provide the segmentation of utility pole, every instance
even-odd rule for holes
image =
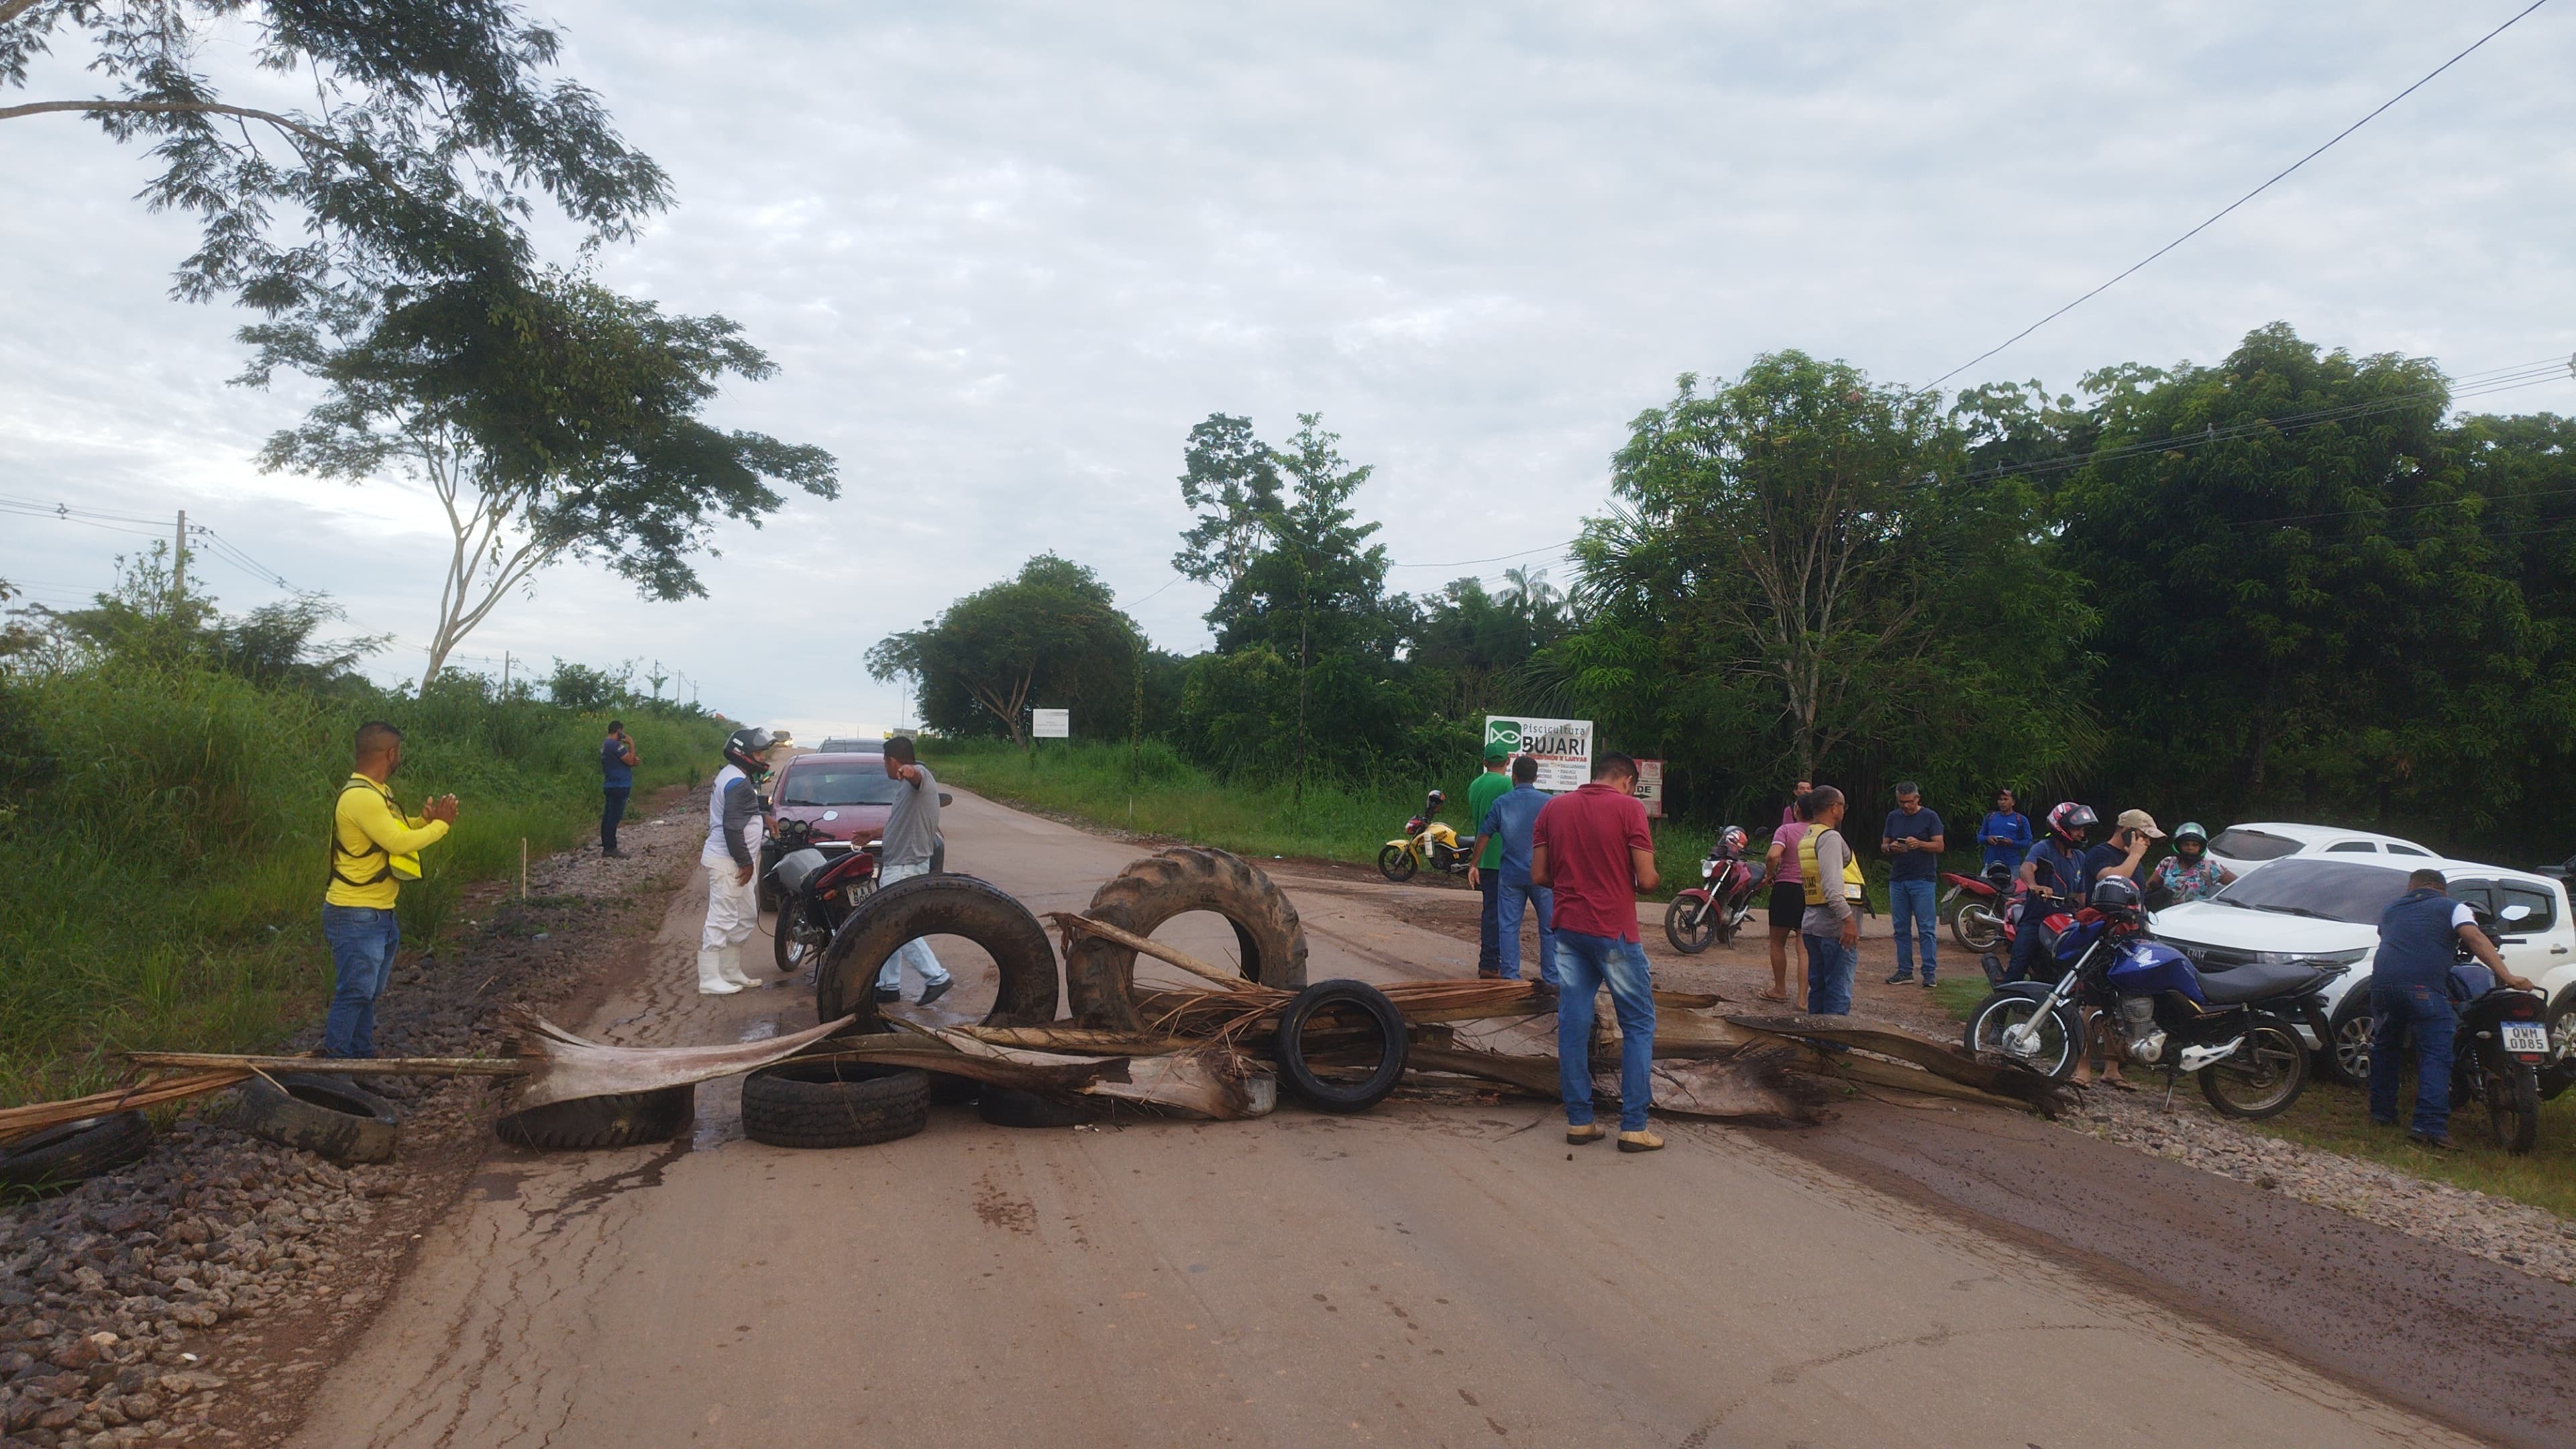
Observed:
[[[173,617],[177,616],[185,600],[185,563],[187,555],[186,540],[187,529],[185,509],[179,509],[177,515],[176,547],[173,558],[173,595],[171,610]]]
[[[512,668],[512,657],[510,651],[505,648],[504,664],[503,696],[506,700],[509,693]]]

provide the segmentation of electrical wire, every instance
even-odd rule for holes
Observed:
[[[2548,2],[2533,0],[2531,4],[2302,157],[2195,226],[2091,290],[2065,304],[1996,345],[1933,379],[1920,390],[1929,391],[1961,372],[2000,353],[2051,322],[2106,291],[2194,237],[2307,164]]]

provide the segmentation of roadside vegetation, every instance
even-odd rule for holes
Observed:
[[[314,637],[333,611],[313,598],[227,618],[200,596],[177,596],[159,558],[145,558],[93,610],[21,613],[0,666],[0,967],[0,1104],[96,1088],[118,1074],[117,1048],[241,1050],[273,1046],[321,1010],[332,972],[317,926],[330,813],[357,723],[381,716],[406,731],[406,760],[393,785],[410,809],[428,794],[455,792],[463,810],[456,830],[423,858],[427,876],[401,893],[405,945],[432,948],[471,882],[517,871],[520,850],[553,851],[585,837],[597,819],[597,746],[609,711],[620,712],[639,742],[638,794],[712,772],[723,726],[688,709],[622,698],[620,677],[571,665],[557,671],[566,702],[449,671],[427,689],[381,690],[353,670],[371,641],[328,647]]]

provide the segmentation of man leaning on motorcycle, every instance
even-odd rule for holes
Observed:
[[[2370,982],[2374,1029],[2370,1060],[2369,1107],[2374,1123],[2396,1127],[2400,1050],[2410,1026],[2419,1081],[2409,1138],[2436,1150],[2456,1150],[2447,1135],[2456,1020],[2448,983],[2459,945],[2464,943],[2504,987],[2529,990],[2532,984],[2511,971],[2477,923],[2471,906],[2448,898],[2446,880],[2438,869],[2411,872],[2407,891],[2384,912]]]

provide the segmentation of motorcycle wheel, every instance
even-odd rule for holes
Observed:
[[[2326,1076],[2347,1086],[2367,1089],[2371,1052],[2375,1031],[2375,1021],[2367,1007],[2366,985],[2349,992],[2329,1022],[2330,1032],[2321,1058]]]
[[[801,898],[785,903],[773,930],[773,956],[776,969],[783,975],[793,976],[814,965],[830,943],[832,933],[828,924],[819,919],[819,907]]]
[[[2202,1092],[2213,1108],[2224,1116],[2259,1121],[2279,1114],[2295,1103],[2305,1086],[2307,1053],[2294,1028],[2275,1018],[2262,1018],[2249,1025],[2244,1043],[2233,1056],[2198,1071]]]
[[[1992,909],[1979,901],[1962,902],[1951,918],[1952,937],[1962,949],[1973,954],[1980,954],[1999,949],[2004,941],[2002,922]]]
[[[1397,844],[1383,847],[1377,858],[1377,866],[1382,876],[1391,883],[1402,883],[1412,878],[1419,868],[1419,861],[1411,851]]]
[[[1988,1053],[2028,1066],[2053,1080],[2063,1081],[2072,1077],[2081,1053],[2082,1035],[2062,1011],[2048,1013],[2035,1024],[2038,1035],[2027,1054],[2007,1049],[2004,1039],[2006,1031],[2039,1015],[2040,1000],[2029,996],[1998,994],[1979,1004],[1965,1026],[1962,1043],[1971,1054]]]
[[[1723,914],[1711,903],[1678,897],[1669,904],[1664,917],[1664,929],[1669,941],[1675,949],[1686,954],[1698,954],[1719,938]],[[1691,909],[1698,906],[1695,920]]]
[[[2535,1145],[2539,1104],[2536,1069],[2520,1063],[2511,1063],[2506,1070],[2488,1072],[2485,1093],[2490,1126],[2498,1146],[2511,1155],[2528,1154]]]

